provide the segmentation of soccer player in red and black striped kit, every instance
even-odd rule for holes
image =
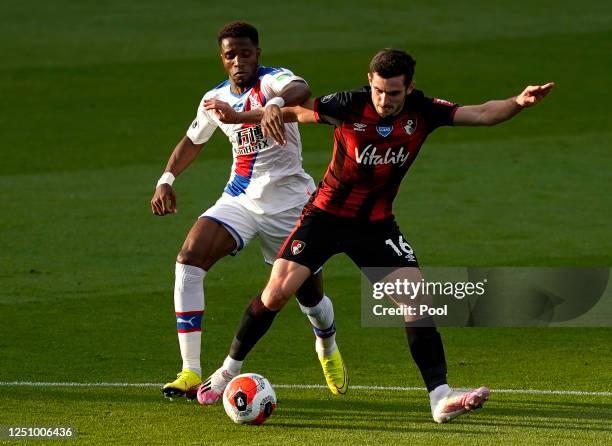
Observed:
[[[392,270],[408,276],[409,280],[420,281],[417,258],[394,220],[392,205],[402,179],[415,159],[427,136],[439,126],[462,125],[470,126],[493,125],[508,120],[525,108],[540,102],[553,87],[553,83],[527,87],[518,96],[503,100],[490,101],[479,105],[461,106],[444,100],[428,98],[421,91],[413,89],[414,59],[404,51],[386,48],[373,57],[368,74],[369,86],[359,90],[336,93],[310,100],[301,106],[283,108],[283,120],[304,123],[325,123],[335,126],[333,158],[314,195],[305,207],[296,227],[285,243],[276,260],[267,286],[247,307],[232,344],[228,358],[241,361],[270,327],[275,316],[305,280],[335,254],[346,253],[372,282],[380,280],[377,267],[384,267],[387,275]],[[446,422],[469,410],[480,407],[489,396],[489,390],[485,387],[464,391],[454,391],[449,388],[446,378],[447,371],[442,341],[431,316],[417,320],[407,319],[406,332],[411,353],[421,373],[429,393],[433,418],[438,423]],[[261,112],[237,113],[223,103],[211,100],[206,107],[216,110],[221,120],[244,122],[258,122]],[[281,143],[284,139],[282,122],[265,126],[266,133]]]

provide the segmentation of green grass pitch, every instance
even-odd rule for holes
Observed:
[[[370,56],[382,46],[406,47],[417,60],[416,84],[428,94],[465,104],[512,96],[529,83],[555,81],[557,86],[543,104],[498,127],[442,129],[430,137],[403,184],[395,209],[398,221],[424,265],[612,266],[611,137],[612,6],[605,1],[458,2],[257,2],[239,9],[229,4],[189,1],[24,2],[5,0],[0,19],[0,112],[2,209],[0,213],[0,407],[0,426],[72,425],[82,444],[607,444],[612,433],[612,328],[443,329],[451,386],[489,385],[494,391],[484,410],[441,426],[431,422],[425,391],[353,389],[343,398],[333,398],[326,389],[278,387],[278,412],[261,428],[232,425],[220,408],[165,401],[157,387],[89,387],[16,386],[6,382],[158,383],[167,381],[180,368],[172,301],[174,256],[194,219],[217,199],[229,174],[231,155],[226,138],[217,134],[198,159],[177,181],[178,215],[155,219],[147,204],[170,151],[190,123],[202,93],[225,78],[216,52],[215,31],[228,20],[247,19],[260,28],[263,64],[285,66],[307,78],[315,95],[363,85]],[[419,388],[422,384],[399,330],[360,328],[358,272],[346,258],[336,257],[325,267],[326,289],[335,302],[339,344],[349,368],[352,385]],[[203,351],[204,372],[213,371],[224,357],[245,303],[264,285],[268,272],[255,242],[235,258],[224,259],[207,275]],[[246,362],[244,370],[262,373],[274,384],[323,384],[311,332],[295,303],[290,303]],[[331,157],[331,128],[323,126],[302,127],[305,167],[318,181]],[[503,393],[495,389],[579,390],[590,394]]]

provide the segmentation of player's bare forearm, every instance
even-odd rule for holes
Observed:
[[[171,172],[174,176],[178,176],[181,173],[196,159],[204,144],[194,144],[189,137],[184,136],[175,147],[166,165],[165,172]]]
[[[314,109],[314,100],[310,98],[302,104],[297,106],[289,107],[283,107],[282,111],[283,117],[284,122],[315,123],[317,122],[315,118]]]
[[[218,118],[222,122],[226,124],[234,124],[251,123],[256,124],[260,123],[264,115],[264,108],[258,108],[244,112],[239,112],[234,109],[226,102],[216,99],[208,99],[204,101],[204,108],[213,112]]]
[[[230,124],[246,123],[261,124],[263,134],[267,137],[270,137],[280,144],[287,144],[284,123],[289,122],[311,123],[315,122],[313,109],[314,107],[314,101],[308,98],[310,95],[310,91],[307,85],[302,82],[292,82],[287,85],[293,87],[289,89],[288,98],[291,102],[299,102],[305,97],[308,99],[301,105],[279,108],[278,105],[271,105],[264,108],[259,108],[244,112],[239,112],[233,109],[228,103],[214,99],[205,101],[204,105],[207,110],[212,110],[222,122]]]
[[[264,114],[264,110],[265,109],[261,108],[256,109],[244,112],[236,112],[236,118],[235,123],[260,124]]]
[[[477,126],[488,126],[497,124],[510,119],[520,112],[524,108],[516,102],[516,98],[511,98],[504,100],[494,100],[478,105],[474,105],[459,107],[455,114],[454,125]]]
[[[554,86],[553,82],[538,86],[528,86],[518,96],[503,100],[494,100],[478,105],[472,105],[459,107],[455,113],[454,120],[454,125],[475,126],[488,126],[495,125],[510,119],[526,108],[534,105],[542,101]]]
[[[207,110],[212,110],[223,123],[229,124],[248,123],[257,124],[261,123],[265,109],[263,108],[258,108],[248,111],[239,112],[235,110],[226,102],[214,99],[204,101],[204,105]],[[315,122],[313,109],[314,107],[314,99],[307,99],[303,104],[295,106],[284,106],[281,110],[283,122],[290,122],[311,123]]]
[[[316,122],[313,110],[315,102],[311,99],[307,99],[302,105],[279,108],[278,105],[271,105],[263,108],[259,108],[244,112],[239,112],[235,110],[226,102],[214,99],[204,101],[204,105],[205,109],[213,111],[221,122],[229,124],[249,123],[261,125],[264,136],[270,137],[280,144],[287,144],[284,126],[284,122],[290,122],[311,123]],[[289,99],[292,101],[300,101],[305,97],[309,97],[310,91],[307,85],[302,82],[292,82],[288,85],[296,84],[289,90],[291,91]]]
[[[311,99],[308,99],[305,104],[294,106],[284,106],[281,110],[283,122],[288,123],[292,122],[307,123],[315,123],[314,114],[312,108],[312,104],[315,102]],[[248,123],[257,124],[261,122],[263,115],[263,107],[249,111],[243,112],[235,112],[235,119],[232,120],[233,123]]]
[[[170,172],[176,177],[190,165],[198,154],[203,146],[203,144],[195,144],[185,135],[176,146],[171,155],[165,168],[165,172]],[[171,185],[171,182],[164,181],[162,176],[155,190],[150,203],[152,213],[159,216],[176,213],[176,195]]]

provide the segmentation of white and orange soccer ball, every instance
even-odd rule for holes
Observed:
[[[234,377],[227,386],[223,394],[223,405],[226,412],[230,419],[236,423],[241,424],[253,424],[258,425],[263,423],[270,417],[276,406],[276,396],[273,388],[267,379],[260,375],[252,373],[246,373]]]

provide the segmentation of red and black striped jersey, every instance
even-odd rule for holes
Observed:
[[[366,87],[359,90],[336,93],[314,99],[314,108],[316,121],[334,125],[334,150],[331,162],[310,203],[325,211],[338,216],[376,221],[392,217],[392,205],[403,177],[414,160],[427,136],[439,126],[452,125],[457,105],[447,101],[425,97],[422,91],[415,90],[406,97],[404,106],[400,113],[392,117],[382,118],[378,115],[372,102],[370,88]]]

